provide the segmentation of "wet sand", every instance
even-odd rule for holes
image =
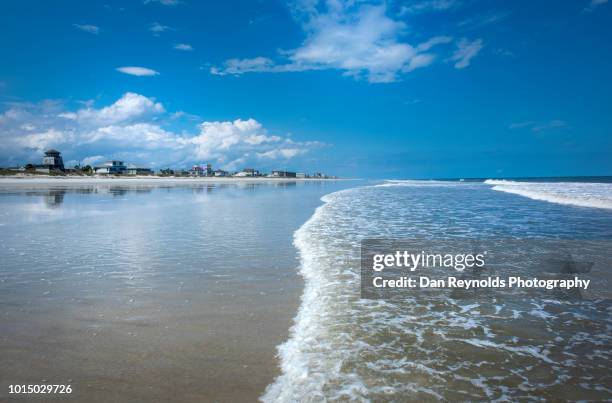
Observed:
[[[182,186],[120,185],[110,178],[103,183],[51,186],[47,184],[0,186],[0,390],[0,401],[28,401],[147,402],[256,401],[279,373],[276,347],[287,339],[304,285],[298,274],[297,251],[292,244],[292,233],[311,216],[322,196],[338,188],[338,182],[286,182],[238,185],[219,183]],[[57,395],[8,395],[9,384],[72,384],[73,396]],[[54,183],[68,181],[45,179]]]
[[[103,298],[86,298],[73,300],[68,307],[64,304],[50,307],[29,305],[3,315],[2,336],[2,360],[5,364],[0,367],[4,399],[8,383],[31,384],[51,383],[72,384],[73,391],[70,400],[93,402],[141,402],[164,401],[189,402],[216,401],[224,402],[255,401],[278,373],[275,347],[285,339],[298,304],[301,282],[295,275],[288,275],[272,286],[241,284],[239,293],[234,286],[220,287],[208,294],[190,295],[189,306],[184,300],[166,296],[163,302],[153,297],[110,306]],[[44,399],[65,400],[66,396],[49,396]],[[29,400],[36,397],[24,395],[15,400]]]

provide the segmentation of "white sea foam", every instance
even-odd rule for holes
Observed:
[[[493,185],[492,189],[495,190],[520,195],[528,198],[560,204],[595,208],[612,209],[612,184],[606,183],[588,183],[566,182],[527,182],[500,180],[494,180],[488,179],[484,184]]]
[[[467,182],[451,181],[429,180],[385,180],[383,184],[374,185],[377,187],[392,187],[396,186],[411,187],[429,187],[433,186],[438,187],[452,187],[465,184]]]
[[[294,244],[299,251],[301,263],[300,273],[306,282],[300,307],[291,329],[289,340],[278,347],[282,374],[266,390],[261,400],[265,402],[284,402],[303,401],[306,397],[312,401],[323,400],[327,397],[323,389],[326,383],[338,375],[342,358],[339,351],[334,350],[333,339],[342,335],[329,335],[328,321],[335,310],[333,296],[327,291],[334,286],[334,280],[326,269],[325,259],[328,252],[323,244],[312,238],[323,236],[327,227],[323,224],[328,204],[340,193],[351,190],[344,190],[324,196],[321,200],[326,204],[317,208],[313,215],[294,235]],[[345,380],[345,385],[338,393],[342,395],[353,395],[355,391],[365,393],[364,386],[356,374],[353,379]]]
[[[562,385],[568,378],[581,379],[589,373],[593,390],[602,384],[592,372],[602,373],[611,360],[612,353],[586,355],[578,353],[588,341],[592,347],[610,342],[606,332],[612,320],[591,320],[591,311],[599,309],[588,305],[576,305],[572,310],[590,318],[573,322],[570,315],[559,315],[555,297],[495,294],[495,300],[485,293],[450,296],[444,293],[407,293],[396,299],[382,300],[360,299],[360,241],[367,237],[448,236],[450,227],[456,237],[489,234],[491,222],[499,222],[499,209],[483,210],[492,198],[502,198],[482,183],[429,183],[401,181],[340,191],[323,197],[323,203],[293,237],[301,259],[300,273],[306,281],[301,304],[286,342],[277,348],[282,373],[267,388],[261,400],[265,402],[326,401],[350,401],[495,400],[538,399],[550,393],[550,385]],[[513,220],[499,226],[507,225],[512,230],[520,228],[522,220],[547,225],[526,199],[524,205],[516,203]],[[531,372],[534,367],[547,369],[545,379],[531,384]],[[566,367],[561,364],[569,357],[575,357],[577,364]],[[593,399],[607,397],[606,393],[592,393]],[[555,340],[559,337],[568,342],[560,346]],[[524,380],[519,389],[516,384],[517,379]],[[522,337],[515,336],[518,328]]]

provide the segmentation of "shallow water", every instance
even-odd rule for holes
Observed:
[[[491,185],[480,183],[402,181],[341,191],[324,197],[326,204],[295,234],[295,242],[301,253],[301,271],[306,283],[304,297],[289,340],[280,347],[283,374],[266,390],[265,401],[336,400],[379,401],[470,400],[606,400],[612,398],[612,306],[606,298],[570,299],[548,292],[515,295],[476,291],[457,295],[450,293],[407,290],[391,300],[360,300],[360,243],[363,238],[487,239],[512,238],[612,239],[612,214],[609,210],[563,205],[493,190]],[[611,283],[612,271],[601,272],[599,288]],[[577,189],[569,188],[565,201],[576,195]],[[558,193],[569,184],[558,184]]]
[[[195,401],[210,400],[231,401],[256,400],[277,373],[276,346],[285,339],[303,287],[297,273],[296,251],[292,244],[292,233],[311,216],[321,196],[348,184],[325,182],[175,186],[97,185],[5,187],[0,193],[0,400],[7,398],[8,384],[71,383],[75,401]]]

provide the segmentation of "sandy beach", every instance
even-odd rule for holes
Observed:
[[[166,401],[256,401],[280,373],[276,347],[287,339],[304,285],[298,273],[297,251],[292,244],[292,235],[321,203],[320,197],[340,186],[340,182],[259,178],[248,179],[96,178],[34,178],[0,178],[0,225],[4,236],[0,236],[0,330],[2,358],[0,400],[6,398],[7,384],[71,383],[77,401],[101,402],[127,400],[135,402]]]
[[[81,185],[111,184],[122,185],[181,185],[214,184],[267,184],[297,182],[315,182],[326,181],[324,182],[351,180],[349,179],[315,178],[293,178],[271,177],[172,177],[150,176],[115,177],[111,176],[46,176],[38,175],[24,176],[16,175],[0,177],[0,186],[4,185],[15,186],[39,186],[37,185],[49,186],[62,185],[60,186]]]

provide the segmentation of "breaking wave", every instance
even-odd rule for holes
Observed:
[[[583,207],[599,208],[606,209],[612,209],[612,184],[606,183],[586,183],[564,182],[525,182],[502,180],[494,180],[488,179],[484,184],[493,185],[492,189],[495,190],[520,195],[531,199],[545,201],[553,203]]]
[[[569,210],[558,216],[551,216],[550,210],[539,211],[523,199],[511,200],[511,208],[499,209],[500,195],[481,183],[422,185],[412,181],[387,183],[383,186],[368,186],[339,191],[325,196],[313,215],[293,236],[300,258],[300,273],[306,281],[301,303],[288,340],[278,347],[281,374],[268,386],[261,398],[264,402],[322,401],[537,400],[567,395],[580,387],[583,399],[603,400],[612,398],[612,374],[608,371],[612,357],[612,319],[609,314],[610,304],[564,300],[540,295],[515,298],[480,292],[463,296],[429,293],[407,292],[396,300],[360,300],[360,243],[363,238],[449,237],[550,235],[577,232],[574,221],[582,223],[585,232],[612,228],[612,217],[597,210]]]

